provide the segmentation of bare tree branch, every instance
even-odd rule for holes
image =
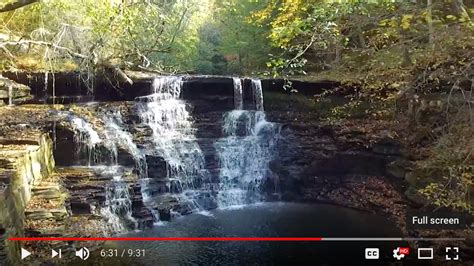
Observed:
[[[4,55],[5,53],[9,58],[14,60],[16,59],[14,55],[5,47],[4,46],[0,46],[0,49],[4,51]]]
[[[59,46],[55,44],[47,42],[41,41],[25,40],[22,40],[18,41],[12,41],[4,42],[0,43],[0,48],[4,48],[6,46],[16,46],[25,44],[29,44],[46,46],[59,50],[65,51],[71,55],[78,58],[82,59],[86,59],[89,58],[85,55],[76,52],[67,47]]]
[[[127,83],[131,85],[133,85],[133,80],[128,77],[119,67],[111,66],[111,69],[118,78]]]
[[[29,5],[40,1],[38,0],[18,0],[15,2],[9,3],[4,6],[0,8],[0,13],[5,12],[7,12],[15,10],[24,6]]]

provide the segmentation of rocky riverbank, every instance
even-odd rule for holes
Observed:
[[[64,158],[54,152],[60,143],[56,136],[56,130],[71,127],[60,114],[74,112],[87,117],[87,108],[66,108],[60,105],[53,106],[45,105],[0,106],[0,186],[0,231],[1,235],[0,248],[0,262],[8,261],[15,263],[19,262],[20,242],[7,241],[7,237],[92,237],[109,236],[117,232],[110,226],[112,217],[104,214],[107,210],[106,199],[110,183],[114,180],[114,172],[107,172],[107,168],[87,167],[55,167],[55,156],[59,162],[64,162]],[[133,207],[133,216],[138,228],[153,226],[153,219],[149,210],[143,205],[137,175],[130,170],[122,169],[126,189],[132,191],[131,203]],[[30,257],[46,261],[50,258],[50,254],[44,251],[50,248],[62,249],[72,260],[75,246],[86,246],[92,251],[100,246],[100,242],[75,243],[71,242],[52,241],[43,243],[31,242],[20,244],[34,254]],[[62,151],[70,157],[75,157],[74,137],[71,137],[71,149]]]
[[[9,237],[20,237],[25,236],[25,225],[27,221],[27,214],[26,209],[28,204],[35,195],[34,188],[38,185],[53,172],[54,166],[54,160],[52,156],[52,143],[47,134],[33,130],[24,129],[21,133],[12,131],[8,138],[0,138],[0,244],[0,262],[6,261],[8,257],[13,264],[20,260],[16,254],[20,254],[20,243],[6,240]]]

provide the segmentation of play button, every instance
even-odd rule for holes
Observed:
[[[31,253],[25,249],[23,248],[21,248],[21,258],[22,260],[31,255]]]

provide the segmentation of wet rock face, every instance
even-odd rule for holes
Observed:
[[[55,139],[55,144],[54,155],[56,162],[57,166],[70,166],[75,164],[77,160],[77,154],[76,152],[77,148],[74,141],[74,132],[70,129],[62,127],[57,127],[53,136]]]
[[[108,187],[113,181],[113,176],[95,171],[84,167],[80,168],[62,168],[58,170],[64,183],[64,187],[68,192],[68,197],[66,200],[66,205],[72,216],[96,216],[101,217],[101,209],[111,207],[106,204],[107,197],[106,195]],[[136,176],[130,176],[125,181],[125,186],[129,193],[132,209],[131,215],[136,221],[139,228],[151,227],[153,224],[153,216],[149,210],[144,206],[141,191],[141,187]],[[134,229],[135,225],[130,224],[130,229]]]
[[[94,151],[80,146],[81,144],[77,143],[75,136],[76,133],[67,125],[59,124],[51,126],[51,138],[55,139],[55,144],[53,152],[58,166],[89,165],[87,164],[96,165],[100,165],[102,164],[109,165],[113,163],[112,159],[113,155],[110,150],[106,147],[104,143],[100,143],[93,147]],[[130,152],[121,147],[117,147],[117,164],[127,167],[134,167],[135,163],[134,159]]]
[[[31,99],[30,93],[31,89],[27,86],[16,82],[5,77],[0,74],[0,102],[2,99],[4,104],[14,104],[22,102]]]
[[[400,158],[403,153],[399,143],[391,138],[385,137],[380,132],[372,133],[364,132],[358,124],[328,124],[320,121],[320,110],[312,105],[299,95],[295,96],[289,95],[282,97],[270,93],[266,93],[265,108],[269,121],[281,123],[282,128],[278,151],[278,158],[269,165],[276,177],[266,186],[269,193],[274,191],[273,185],[278,185],[282,193],[282,197],[287,200],[301,200],[307,197],[300,192],[309,187],[314,187],[315,193],[329,193],[330,189],[323,192],[323,188],[336,188],[343,184],[346,176],[394,176],[393,174],[401,175],[401,169],[395,169],[394,165],[389,166],[390,163]]]
[[[166,160],[160,156],[146,155],[146,159],[148,170],[148,178],[164,179],[167,177],[168,173],[168,166]]]
[[[25,217],[31,216],[55,218],[64,215],[64,210],[57,210],[53,212],[48,211],[32,213],[25,212],[26,205],[37,192],[42,198],[53,198],[57,196],[52,189],[47,189],[33,190],[34,186],[38,184],[52,172],[54,167],[54,160],[52,156],[52,141],[44,134],[37,132],[29,132],[29,139],[25,140],[5,139],[0,143],[0,254],[0,264],[4,264],[8,262],[12,264],[19,263],[18,255],[20,248],[20,244],[16,242],[12,242],[5,240],[9,237],[24,235],[24,227]]]
[[[31,90],[31,95],[35,97],[34,102],[51,102],[50,96],[53,95],[53,90],[56,97],[55,102],[58,103],[84,102],[92,99],[86,97],[89,93],[89,89],[78,72],[43,73],[39,72],[32,73],[24,72],[3,72],[2,75],[7,78],[21,84],[28,86]],[[54,83],[50,81],[54,79]]]
[[[385,167],[386,169],[387,158],[385,157],[370,153],[356,152],[336,152],[333,156],[329,156],[325,158],[316,158],[306,170],[305,173],[312,175],[346,175],[350,174],[371,175],[386,175]]]

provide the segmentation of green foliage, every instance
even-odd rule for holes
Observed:
[[[262,7],[263,1],[247,0],[226,0],[224,1],[214,1],[212,8],[212,19],[201,26],[199,30],[199,39],[198,50],[195,59],[196,71],[200,73],[209,74],[245,74],[264,70],[270,47],[266,39],[267,29],[266,25],[256,25],[251,23],[249,15],[254,11]]]
[[[131,69],[152,69],[166,72],[175,71],[190,71],[211,74],[238,73],[248,73],[264,70],[270,45],[266,38],[268,26],[251,24],[250,14],[264,6],[266,1],[247,0],[205,1],[191,0],[123,1],[119,0],[105,1],[86,0],[80,1],[56,0],[46,0],[0,15],[0,41],[14,41],[25,40],[46,42],[23,45],[10,45],[5,47],[12,56],[3,61],[3,68],[52,71],[56,69],[71,69],[72,64],[81,71],[90,71],[92,67],[110,65]],[[46,43],[55,45],[67,49],[50,49]],[[83,55],[83,59],[73,55],[68,50]],[[66,67],[62,64],[67,61]]]
[[[57,0],[53,1],[43,1],[0,15],[1,31],[5,37],[3,41],[17,42],[21,40],[33,41],[25,45],[15,45],[3,46],[15,57],[26,57],[35,58],[40,66],[51,72],[58,61],[73,60],[79,69],[85,66],[110,64],[126,68],[151,69],[162,70],[182,69],[190,65],[189,58],[195,53],[197,40],[197,29],[201,21],[197,16],[201,11],[202,1],[193,0],[173,1],[160,0],[156,1],[102,1],[88,0],[78,1]],[[10,60],[3,66],[9,68],[16,68],[15,60]],[[83,55],[82,59],[76,55]]]
[[[57,0],[45,0],[16,10],[0,14],[0,41],[30,40],[51,43],[84,55],[88,60],[80,59],[63,49],[50,49],[44,45],[29,44],[2,46],[0,53],[9,56],[1,62],[4,68],[53,69],[59,67],[70,69],[73,62],[80,70],[98,64],[111,64],[133,69],[152,69],[166,71],[188,71],[212,73],[259,73],[288,76],[343,66],[347,63],[347,55],[359,54],[368,57],[382,50],[398,50],[400,60],[391,60],[392,64],[412,64],[411,53],[428,42],[431,26],[439,39],[447,27],[474,28],[470,17],[472,9],[462,7],[453,8],[454,0],[439,1],[429,9],[424,3],[415,4],[411,1],[372,0],[368,1],[360,0],[341,1],[325,0],[210,0],[102,1],[87,0],[79,1]],[[218,38],[217,43],[208,39],[211,30]],[[16,64],[16,57],[26,57],[25,64]]]
[[[424,176],[420,178],[433,178],[436,180],[420,190],[421,194],[428,198],[437,206],[448,207],[465,211],[474,214],[474,210],[472,194],[474,191],[474,158],[472,153],[474,148],[474,143],[472,136],[474,133],[472,125],[465,123],[459,123],[456,127],[452,128],[450,133],[444,135],[437,141],[430,157],[420,162],[418,166],[423,169],[430,176]]]
[[[221,35],[219,30],[215,24],[205,23],[199,28],[198,32],[199,40],[195,62],[195,71],[202,74],[221,74],[225,73],[227,69],[226,62],[219,50],[219,46],[221,45]]]
[[[399,60],[395,61],[400,65],[412,64],[410,54],[413,50],[427,45],[428,40],[441,41],[443,37],[440,33],[451,27],[457,27],[472,28],[473,24],[470,19],[469,10],[462,6],[454,8],[455,0],[439,2],[428,8],[425,3],[414,3],[410,1],[401,1],[379,0],[368,1],[356,0],[346,1],[312,0],[308,1],[298,0],[268,0],[266,7],[252,13],[252,19],[255,24],[265,24],[269,26],[268,38],[270,42],[279,52],[274,54],[267,64],[270,70],[269,74],[284,75],[305,74],[309,71],[331,69],[345,66],[344,54],[353,52],[361,54],[373,55],[381,50],[397,48]],[[358,68],[366,62],[359,62]]]

